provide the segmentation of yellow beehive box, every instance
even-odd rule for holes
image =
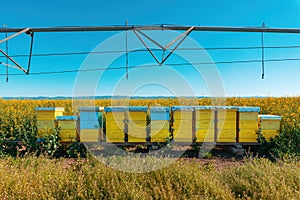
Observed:
[[[280,126],[280,121],[278,120],[261,120],[261,126],[262,130],[279,130]]]
[[[173,119],[176,120],[192,120],[192,112],[187,110],[188,111],[184,111],[185,110],[181,111],[177,111],[173,112]]]
[[[195,110],[195,107],[193,106],[173,106],[172,108],[171,106],[172,118],[173,122],[184,120],[188,121],[192,121],[193,117],[193,110]]]
[[[277,134],[278,136],[279,131],[277,130],[263,130],[262,133],[266,140],[267,141],[269,142],[271,139],[272,138],[274,138]]]
[[[108,141],[112,142],[117,140],[119,142],[124,142],[125,140],[125,134],[123,129],[106,129],[105,138],[106,138],[106,142],[110,142]]]
[[[199,129],[198,131],[197,129],[196,136],[196,142],[214,142],[214,129],[204,129],[206,130]]]
[[[218,142],[236,142],[236,130],[228,130],[224,129],[222,130],[218,130],[217,139]]]
[[[168,137],[169,139],[169,130],[153,130],[152,128],[151,132],[150,137],[151,135],[151,142],[165,142]]]
[[[253,143],[257,142],[257,131],[255,130],[240,130],[239,133],[239,142],[243,143],[244,142],[248,142]]]
[[[77,141],[77,125],[76,127],[77,121],[77,116],[58,116],[57,115],[56,120],[60,129],[59,137],[61,138],[60,142],[73,142]]]
[[[262,130],[275,130],[279,131],[280,127],[280,122],[282,118],[281,116],[271,115],[259,115],[260,127],[261,125]]]
[[[258,114],[260,110],[260,108],[258,107],[239,107],[239,114],[238,112],[239,118],[239,136],[238,141],[242,143],[248,143],[246,142],[253,143],[257,142],[258,120]]]
[[[214,116],[214,109],[213,111],[212,107],[208,106],[203,106],[199,107],[196,107],[196,119],[199,120],[210,120],[208,121],[212,120],[213,121],[215,117]]]
[[[171,109],[168,107],[152,107],[150,108],[150,112],[151,126],[150,124],[151,130],[150,134],[151,140],[151,142],[165,142],[168,137],[169,139],[170,135],[170,131],[169,133],[170,125],[170,117]]]
[[[55,120],[57,116],[59,116],[63,115],[64,108],[56,107],[51,107],[43,108],[39,107],[35,109],[37,113],[37,130],[38,128],[37,138],[43,138],[47,136],[45,135],[52,134],[54,134],[53,133],[55,126]]]
[[[142,121],[146,122],[148,107],[144,106],[131,106],[127,108],[128,112],[126,116],[128,121],[131,122],[138,121]]]
[[[37,136],[37,138],[45,138],[45,137],[53,134],[54,132],[55,131],[51,128],[45,128],[41,129],[38,129]]]
[[[221,129],[228,130],[236,130],[236,121],[226,120],[219,119],[218,122],[218,129],[223,130]]]
[[[129,107],[128,111],[129,110],[127,117],[129,121],[144,121],[146,119],[147,113],[148,108],[146,107],[133,107],[137,110],[137,111],[130,111],[134,108],[132,107]],[[138,108],[140,108],[140,112],[139,110],[138,112]]]
[[[124,121],[120,121],[106,120],[106,130],[122,130],[123,132],[124,128]]]
[[[169,128],[169,122],[167,121],[160,121],[156,120],[158,121],[151,121],[151,130],[167,130],[168,132]]]
[[[258,121],[258,113],[260,109],[258,108],[260,107],[255,107],[253,108],[257,108],[258,112],[251,112],[239,111],[239,120],[244,121]]]
[[[108,129],[110,130],[106,130],[106,142],[124,142],[125,135],[123,129]]]
[[[172,121],[173,127],[172,125],[173,132],[173,136],[174,142],[188,142],[188,143],[193,141],[193,119],[195,120],[193,116],[193,112],[195,108],[191,106],[173,106],[172,108],[171,106],[172,116]]]
[[[173,121],[173,129],[176,130],[180,130],[191,129],[192,127],[192,122],[193,124],[192,120],[177,120]]]
[[[258,120],[258,114],[260,111],[260,107],[249,107],[243,106],[245,107],[238,107],[239,115],[239,119],[244,120]]]
[[[239,122],[239,129],[242,130],[258,130],[258,120],[246,120],[248,121],[244,120],[242,121],[241,119]]]
[[[64,111],[64,108],[58,107],[39,107],[35,109],[37,113],[37,121],[42,121],[40,120],[44,121],[55,120],[57,116],[62,116]]]
[[[118,112],[106,112],[105,115],[106,121],[124,121],[125,117],[125,113],[124,112],[126,111],[120,111]]]
[[[229,106],[225,106],[223,107],[216,107],[217,115],[217,142],[236,142],[237,138],[236,139],[237,133],[237,117],[238,107]]]
[[[193,138],[192,137],[192,128],[190,129],[180,129],[176,130],[176,128],[173,132],[173,137],[175,142],[192,142]]]
[[[128,135],[128,142],[146,142],[146,137],[143,133],[143,135],[135,134],[133,135]]]
[[[75,129],[62,129],[62,131],[61,129],[59,133],[60,141],[63,142],[76,142],[77,140],[77,130]]]
[[[42,121],[37,121],[37,126],[38,130],[45,129],[54,129],[55,127],[55,121],[53,120],[46,121],[44,120]]]
[[[83,142],[99,142],[99,139],[101,136],[100,137],[101,133],[101,129],[81,129],[80,132],[80,141]]]
[[[106,107],[104,108],[106,124],[106,142],[125,142],[125,133],[124,131],[125,127],[125,123],[127,123],[127,121],[125,119],[126,114],[128,110],[128,107],[122,106],[109,106],[111,107]]]
[[[128,142],[146,142],[147,135],[147,131],[146,127],[147,125],[146,118],[147,120],[147,115],[148,107],[144,106],[131,106],[129,107],[128,108],[127,118],[128,136]]]
[[[214,141],[215,135],[215,107],[209,106],[197,106],[196,108],[195,106],[196,114],[196,119],[195,123],[196,129],[196,142],[216,142]]]
[[[145,142],[147,137],[146,130],[144,129],[132,129],[134,130],[130,129],[132,130],[129,129],[128,134],[128,142]]]
[[[262,130],[263,134],[268,142],[269,140],[270,142],[270,138],[271,138],[278,134],[278,133],[280,129],[280,122],[282,118],[281,116],[271,115],[259,115],[259,118],[260,126]]]
[[[198,120],[194,123],[196,123],[196,127],[197,131],[199,129],[203,130],[212,129],[214,128],[214,120],[210,119],[212,120],[207,119],[205,120],[199,120],[198,122]]]
[[[221,108],[217,108],[218,113],[217,115],[219,120],[232,121],[236,121],[237,113],[237,108],[225,107]]]
[[[72,121],[58,121],[58,127],[60,127],[60,129],[76,129],[76,123],[78,122]]]
[[[58,124],[58,128],[59,126],[61,130],[67,129],[65,130],[76,129],[77,127],[77,118],[78,120],[77,116],[59,116],[55,118],[57,119],[56,120]]]
[[[139,129],[137,130],[145,129],[146,127],[146,120],[140,121],[142,120],[138,121],[137,120],[135,121],[128,121],[128,129],[130,130],[134,130]]]

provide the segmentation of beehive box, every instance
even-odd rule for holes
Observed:
[[[242,143],[245,142],[254,143],[252,142],[257,142],[258,121],[258,114],[260,110],[260,108],[258,107],[239,107],[238,115],[239,123],[239,136],[238,141]]]
[[[81,107],[79,108],[80,114],[80,141],[83,142],[98,142],[102,140],[103,136],[103,112],[104,108],[102,107],[86,106],[88,107]]]
[[[168,137],[169,139],[169,132],[170,124],[169,126],[170,118],[170,111],[171,111],[169,107],[151,107],[150,109],[151,129],[150,138],[151,136],[151,142],[165,142]]]
[[[38,130],[47,129],[54,129],[55,127],[55,120],[50,120],[48,121],[45,120],[41,121],[37,121],[37,126]]]
[[[172,118],[172,122],[173,136],[174,142],[185,142],[189,143],[193,142],[193,113],[194,107],[190,106],[173,106],[172,108],[171,106]]]
[[[80,128],[83,129],[98,129],[103,127],[103,112],[104,108],[102,107],[81,107],[79,108],[80,114]]]
[[[223,143],[230,142],[236,142],[237,140],[236,135],[237,137],[237,116],[238,108],[233,106],[219,106],[221,107],[216,107],[217,117],[216,122],[217,120],[217,142],[225,142]]]
[[[124,116],[128,118],[126,120],[128,124],[128,133],[127,131],[128,137],[128,142],[146,142],[147,134],[147,128],[146,130],[147,121],[146,123],[148,107],[144,106],[129,106],[128,109],[127,115]]]
[[[125,115],[127,111],[127,107],[121,106],[111,106],[109,107],[105,107],[104,109],[105,113],[106,129],[106,142],[124,142],[125,140],[125,135],[124,131],[125,127]]]
[[[214,126],[215,122],[214,107],[208,106],[196,106],[195,109],[196,115],[195,113],[196,119],[195,123],[196,129],[196,142],[214,142],[214,137],[215,133]]]
[[[101,136],[100,137],[101,133],[101,129],[80,129],[80,141],[83,142],[93,142],[91,143],[99,142],[99,139]]]
[[[35,109],[37,113],[37,130],[38,128],[37,138],[45,138],[47,134],[52,134],[55,127],[55,120],[57,116],[62,116],[64,111],[64,108],[58,107],[38,107]]]
[[[61,142],[76,142],[78,138],[77,135],[78,130],[77,129],[77,116],[57,116],[56,118],[58,125],[59,128],[60,126],[60,132],[59,136],[61,140]]]
[[[262,130],[263,136],[267,139],[265,140],[270,141],[271,138],[277,135],[280,129],[280,122],[282,118],[281,116],[271,115],[259,115],[259,118],[260,126]]]
[[[37,121],[51,121],[55,120],[57,116],[62,116],[64,111],[64,108],[60,107],[39,107],[35,109],[37,113]]]

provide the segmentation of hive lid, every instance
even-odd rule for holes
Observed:
[[[214,106],[214,109],[219,110],[236,110],[236,111],[240,108],[237,106]]]
[[[128,108],[125,106],[108,106],[110,107],[105,107],[104,110],[106,112],[125,112]]]
[[[173,111],[190,111],[194,110],[195,106],[172,106],[171,109]]]
[[[104,110],[106,112],[121,112],[130,111],[143,112],[147,112],[148,108],[147,106],[108,106],[110,107],[105,107]]]
[[[283,118],[281,116],[273,115],[259,115],[260,120],[261,119],[274,120],[280,120]]]
[[[82,112],[82,111],[93,112],[94,111],[95,112],[102,111],[105,109],[103,107],[93,106],[87,106],[83,107],[79,107],[79,111]]]
[[[37,111],[64,111],[64,108],[62,107],[38,107],[34,109]]]
[[[148,108],[147,106],[129,106],[128,109],[130,111],[136,111],[147,112]]]
[[[170,112],[171,108],[170,110],[170,107],[150,107],[150,112]]]
[[[239,107],[238,110],[239,108],[239,112],[260,112],[260,107]]]
[[[212,110],[216,107],[213,106],[195,106],[195,110]]]
[[[62,120],[69,121],[74,120],[74,121],[78,119],[78,117],[76,116],[58,116],[57,115],[56,120],[64,121]]]

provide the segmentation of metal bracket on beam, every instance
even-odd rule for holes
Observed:
[[[194,25],[193,27],[191,27],[168,44],[165,46],[162,45],[146,34],[136,28],[133,29],[134,34],[135,33],[138,38],[147,49],[152,56],[159,65],[162,65],[173,53],[180,45],[192,31],[194,29]],[[164,56],[165,51],[171,46],[178,41],[179,41],[178,43],[165,58],[163,56],[162,59],[160,62],[158,59],[155,55],[151,49],[142,38],[139,34],[143,35],[143,36],[156,45],[160,48],[162,49]]]
[[[0,44],[9,40],[23,33],[25,33],[31,37],[30,48],[28,63],[27,69],[24,68],[19,64],[12,58],[6,53],[2,50],[0,48],[0,53],[1,53],[8,59],[13,63],[16,65],[14,66],[10,65],[6,63],[0,62],[0,64],[5,65],[5,66],[18,69],[22,71],[26,74],[28,75],[29,73],[31,62],[32,55],[33,43],[34,33],[30,31],[30,28],[26,28],[12,35],[1,40],[0,39]]]
[[[3,51],[0,49],[0,52],[7,58],[17,66],[12,68],[14,68],[22,70],[25,74],[28,74],[28,71],[22,67],[8,55]],[[10,67],[12,66],[10,65],[5,65]]]
[[[31,29],[27,28],[22,30],[21,31],[14,34],[8,37],[1,40],[0,39],[0,44],[17,36],[23,33],[25,33],[29,31]]]

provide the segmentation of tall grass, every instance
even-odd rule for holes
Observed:
[[[156,171],[145,173],[128,173],[112,169],[106,166],[98,160],[91,158],[70,163],[63,159],[49,159],[41,157],[15,158],[8,157],[0,160],[0,198],[3,199],[227,199],[299,199],[300,193],[300,162],[281,162],[273,163],[265,159],[255,159],[240,166],[225,168],[218,168],[203,166],[196,162],[186,162],[179,160],[167,167]],[[124,165],[128,165],[127,161],[124,158]]]

